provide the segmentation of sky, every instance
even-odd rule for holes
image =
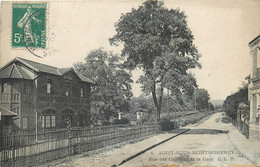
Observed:
[[[224,99],[229,95],[237,91],[246,77],[250,74],[251,62],[248,44],[251,40],[260,34],[260,24],[259,20],[260,12],[260,1],[254,0],[185,0],[171,0],[164,1],[166,8],[179,8],[186,13],[189,27],[194,35],[194,42],[201,56],[199,61],[202,65],[202,69],[198,69],[192,70],[196,77],[199,88],[205,88],[209,93],[212,100],[220,99]],[[114,25],[118,20],[122,13],[130,12],[133,7],[136,8],[141,5],[143,1],[132,0],[126,1],[119,0],[101,1],[79,1],[75,2],[69,1],[48,2],[47,32],[47,49],[43,50],[34,50],[38,54],[47,53],[46,58],[38,58],[29,53],[25,48],[18,49],[11,47],[12,11],[11,2],[2,1],[1,7],[0,40],[0,66],[2,66],[17,56],[39,62],[58,67],[66,67],[71,66],[76,62],[83,61],[90,51],[102,47],[106,50],[116,53],[120,53],[121,47],[110,46],[108,39],[112,37],[116,33]],[[133,90],[134,96],[141,95],[140,85],[133,83]],[[134,82],[139,78],[140,71],[136,70],[133,73]]]

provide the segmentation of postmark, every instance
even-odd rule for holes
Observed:
[[[12,6],[12,48],[26,48],[30,51],[37,48],[46,48],[46,15],[47,3],[13,3]]]

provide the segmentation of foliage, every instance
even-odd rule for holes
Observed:
[[[161,127],[162,127],[162,131],[167,131],[171,130],[175,128],[175,124],[177,124],[175,122],[168,119],[162,119],[160,123]]]
[[[142,94],[138,97],[135,97],[131,98],[131,105],[130,103],[131,112],[135,113],[139,112],[143,112],[148,114],[152,114],[155,109],[155,107],[153,105],[153,101],[151,97],[152,96],[146,96]]]
[[[198,60],[200,56],[196,48],[193,43],[193,36],[190,29],[188,27],[185,13],[177,9],[168,9],[164,6],[163,2],[159,2],[155,0],[150,0],[145,2],[137,9],[133,8],[131,12],[122,15],[115,26],[117,34],[110,39],[111,44],[118,45],[121,41],[123,44],[122,57],[124,57],[124,64],[126,68],[132,70],[139,67],[145,73],[139,78],[138,82],[142,84],[142,88],[143,92],[148,94],[152,93],[152,96],[157,115],[157,119],[159,122],[161,110],[164,90],[166,88],[174,92],[177,90],[182,92],[186,91],[190,91],[190,94],[193,94],[193,87],[197,85],[192,82],[195,80],[193,76],[188,74],[187,71],[192,68],[200,67]]]
[[[232,121],[230,117],[223,117],[221,120],[222,122],[227,124],[231,122]]]
[[[243,84],[243,86],[235,93],[231,95],[226,98],[223,105],[223,109],[226,113],[227,115],[233,119],[237,119],[237,113],[238,107],[241,102],[248,105],[249,104],[248,99],[248,86],[247,84]]]
[[[138,97],[135,97],[131,98],[130,107],[130,112],[134,113],[135,115],[138,112],[142,112],[144,116],[139,121],[140,124],[146,122],[154,121],[154,114],[153,114],[156,110],[153,104],[153,101],[151,96],[146,96],[142,94]]]
[[[168,97],[168,95],[165,95],[164,97],[162,111],[162,113],[175,112],[181,111],[185,111],[194,110],[194,102],[193,93],[189,93],[188,91],[181,91],[177,89],[174,89],[176,90],[170,92]]]
[[[250,118],[250,109],[249,105],[242,102],[241,101],[238,105],[238,109],[241,113],[241,115],[244,121],[248,122]]]
[[[215,106],[210,102],[209,103],[210,110],[215,110]]]
[[[129,111],[129,99],[132,97],[131,86],[132,81],[131,76],[128,72],[123,69],[121,62],[122,58],[117,55],[107,52],[102,49],[98,49],[90,52],[85,58],[85,62],[76,63],[74,66],[75,70],[94,81],[96,84],[92,91],[92,101],[91,99],[92,105],[92,110],[94,122],[98,119],[105,120],[109,120],[110,116],[116,117],[118,112],[124,112]]]
[[[197,89],[195,93],[196,99],[196,109],[200,110],[204,110],[208,109],[210,104],[209,103],[210,97],[207,90],[205,89]],[[211,107],[213,106],[214,107],[211,103],[212,106]]]

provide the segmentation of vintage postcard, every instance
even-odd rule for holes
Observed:
[[[99,167],[157,167],[240,166],[260,166],[260,42],[260,1],[256,0],[139,0],[33,1],[0,1],[0,167],[16,166]]]

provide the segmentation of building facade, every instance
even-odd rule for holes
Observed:
[[[71,68],[58,68],[20,58],[16,58],[0,69],[0,82],[1,86],[0,95],[0,106],[18,115],[14,119],[14,129],[35,130],[49,129],[80,126],[85,126],[89,125],[90,117],[90,111],[91,107],[90,105],[91,87],[94,83],[89,79],[82,75],[77,73]]]
[[[260,114],[260,34],[259,36],[252,40],[249,44],[251,59],[252,68],[251,69],[250,82],[248,90],[249,94],[248,97],[250,101],[250,128],[249,137],[255,139],[260,140],[260,124],[259,120]]]

